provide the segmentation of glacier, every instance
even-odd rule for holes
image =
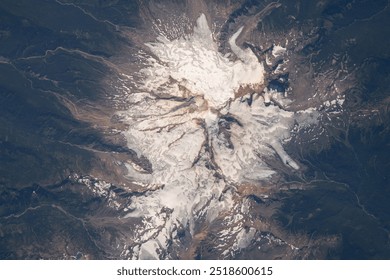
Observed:
[[[224,55],[218,51],[217,41],[210,29],[205,15],[201,13],[191,34],[184,34],[179,38],[169,39],[161,34],[155,41],[146,44],[151,53],[145,56],[146,65],[138,74],[142,77],[135,91],[128,94],[127,99],[131,109],[118,113],[129,128],[124,134],[129,147],[149,160],[153,170],[148,173],[131,163],[126,164],[129,178],[146,186],[147,191],[144,195],[132,197],[128,213],[124,218],[140,221],[133,231],[133,240],[137,240],[130,257],[136,259],[159,259],[159,252],[165,252],[170,243],[181,244],[176,234],[179,228],[187,229],[193,237],[197,234],[196,222],[201,220],[209,224],[230,212],[230,217],[225,218],[226,223],[237,223],[237,217],[245,217],[242,212],[244,202],[236,192],[237,186],[270,180],[278,171],[271,168],[267,161],[278,157],[290,170],[299,170],[300,166],[284,150],[283,143],[289,140],[293,125],[305,125],[304,111],[297,119],[295,113],[273,105],[270,97],[287,100],[282,93],[275,92],[269,93],[265,87],[265,72],[263,64],[249,48],[241,49],[235,42],[243,28],[238,29],[229,40],[231,53]],[[285,50],[279,46],[277,54]]]

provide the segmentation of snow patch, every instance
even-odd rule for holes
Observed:
[[[272,54],[275,58],[276,57],[283,55],[286,51],[286,48],[283,47],[279,45],[274,45],[272,49]]]

